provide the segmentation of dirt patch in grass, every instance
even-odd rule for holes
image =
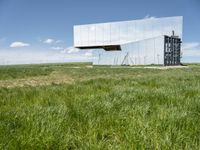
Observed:
[[[45,76],[31,77],[24,79],[18,79],[8,80],[4,80],[0,81],[0,87],[10,88],[19,87],[31,86],[33,87],[38,86],[42,86],[56,84],[72,84],[74,81],[74,79],[66,75],[62,75],[62,74],[60,75],[52,74],[49,76]]]

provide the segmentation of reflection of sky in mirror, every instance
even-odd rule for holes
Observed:
[[[88,46],[107,45],[114,45],[127,43],[146,39],[163,35],[171,35],[173,29],[175,32],[175,34],[182,38],[182,24],[183,20],[182,17],[168,17],[164,18],[150,18],[139,20],[128,21],[122,22],[104,23],[100,24],[93,24],[77,26],[74,27],[74,42],[75,46]]]
[[[93,51],[94,60],[93,63],[95,65],[142,65],[159,64],[163,64],[164,62],[163,54],[164,54],[163,50],[164,40],[163,36],[159,36],[157,37],[148,39],[134,42],[126,43],[128,44],[122,44],[121,47],[122,51],[106,51],[102,49],[98,49]]]

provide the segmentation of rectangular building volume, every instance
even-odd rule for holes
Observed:
[[[105,23],[92,24],[84,25],[74,25],[74,47],[84,50],[89,50],[89,49],[93,51],[93,64],[96,65],[180,65],[181,51],[182,30],[183,22],[183,16],[177,16],[175,17],[153,18],[148,18],[137,20],[117,22]]]

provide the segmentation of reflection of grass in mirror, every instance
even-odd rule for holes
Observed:
[[[0,71],[0,84],[11,81],[14,86],[1,86],[0,91],[0,148],[3,149],[99,149],[198,149],[200,138],[199,134],[200,128],[199,124],[200,116],[200,100],[200,66],[196,65],[188,68],[163,70],[136,68],[113,68],[99,67],[89,68],[89,64],[60,64],[53,65],[32,65],[0,68],[0,70],[7,69],[8,71]],[[38,81],[34,85],[28,84],[23,84],[23,82],[33,81]],[[8,77],[14,73],[15,77]],[[21,70],[26,70],[22,75]]]

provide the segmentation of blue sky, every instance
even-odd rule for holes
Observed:
[[[184,20],[183,31],[183,62],[200,62],[200,1],[198,0],[139,0],[60,0],[0,0],[0,64],[13,63],[25,63],[48,62],[73,61],[87,61],[91,60],[91,51],[82,51],[74,50],[70,47],[73,45],[73,25],[103,22],[118,21],[140,19],[146,16],[160,17],[175,16],[183,16]]]

